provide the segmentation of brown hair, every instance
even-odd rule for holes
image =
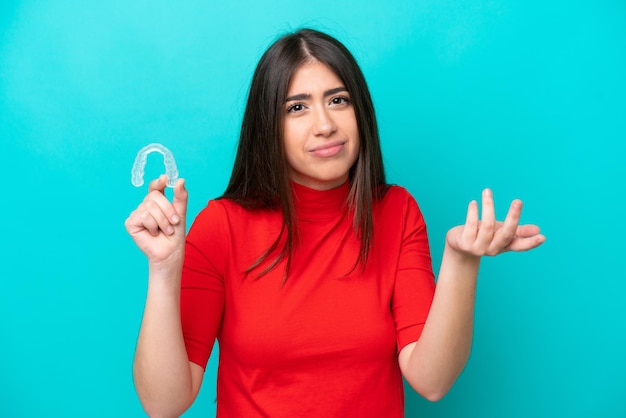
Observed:
[[[230,181],[222,198],[227,198],[247,208],[281,208],[284,222],[276,240],[246,272],[249,272],[260,264],[277,249],[286,232],[286,241],[278,256],[258,276],[262,276],[274,268],[282,258],[287,257],[285,277],[288,275],[294,243],[297,232],[294,208],[282,135],[284,115],[284,105],[290,81],[295,70],[305,62],[316,60],[328,66],[344,83],[350,95],[358,127],[360,144],[358,157],[349,174],[350,191],[348,198],[348,207],[354,214],[353,220],[355,232],[361,239],[360,251],[353,268],[360,264],[365,265],[373,235],[372,201],[383,196],[387,189],[374,107],[365,79],[354,57],[342,43],[326,34],[310,29],[303,29],[279,38],[262,56],[254,73],[244,114],[237,153]]]

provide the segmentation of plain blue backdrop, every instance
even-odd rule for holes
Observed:
[[[377,110],[389,182],[404,185],[417,198],[428,223],[435,271],[439,266],[446,230],[463,221],[467,203],[487,187],[493,188],[500,218],[513,197],[526,202],[522,222],[540,224],[549,241],[533,252],[504,255],[482,261],[476,309],[475,343],[469,363],[449,395],[434,405],[407,390],[407,417],[626,417],[626,330],[624,244],[626,101],[626,4],[622,1],[553,1],[475,0],[258,2],[7,0],[0,3],[0,140],[2,148],[2,244],[0,268],[0,417],[143,417],[132,383],[131,364],[146,291],[146,261],[124,230],[123,222],[147,190],[131,186],[130,171],[137,151],[150,142],[160,142],[172,150],[190,192],[190,221],[208,201],[223,191],[230,174],[248,86],[258,58],[279,34],[304,26],[326,30],[352,49],[368,80]],[[198,399],[185,417],[214,416],[216,359],[213,355]],[[157,154],[150,154],[146,177],[156,176],[164,167]]]

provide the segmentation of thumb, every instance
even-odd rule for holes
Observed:
[[[181,218],[183,225],[186,218],[187,206],[188,196],[188,192],[185,186],[185,179],[179,179],[176,183],[174,189],[174,193],[173,206]]]

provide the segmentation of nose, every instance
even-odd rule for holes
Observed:
[[[337,128],[335,123],[328,109],[322,107],[315,113],[314,120],[314,131],[315,135],[326,137],[330,136],[335,132]]]

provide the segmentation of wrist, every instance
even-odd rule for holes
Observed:
[[[178,291],[180,288],[180,284],[181,280],[183,263],[182,259],[172,259],[174,260],[160,261],[162,262],[149,263],[149,287],[156,287],[160,289],[166,289]]]
[[[482,257],[457,249],[454,247],[446,240],[443,257],[456,264],[466,266],[478,266]]]
[[[148,262],[149,272],[157,274],[170,274],[174,272],[182,270],[184,259],[184,249],[179,249],[181,250],[176,250],[169,254],[164,257],[148,257]]]
[[[480,261],[481,257],[476,256],[456,249],[446,243],[443,254],[441,265],[437,282],[437,287],[453,285],[455,287],[460,285],[464,288],[470,289],[469,292],[475,292]]]

